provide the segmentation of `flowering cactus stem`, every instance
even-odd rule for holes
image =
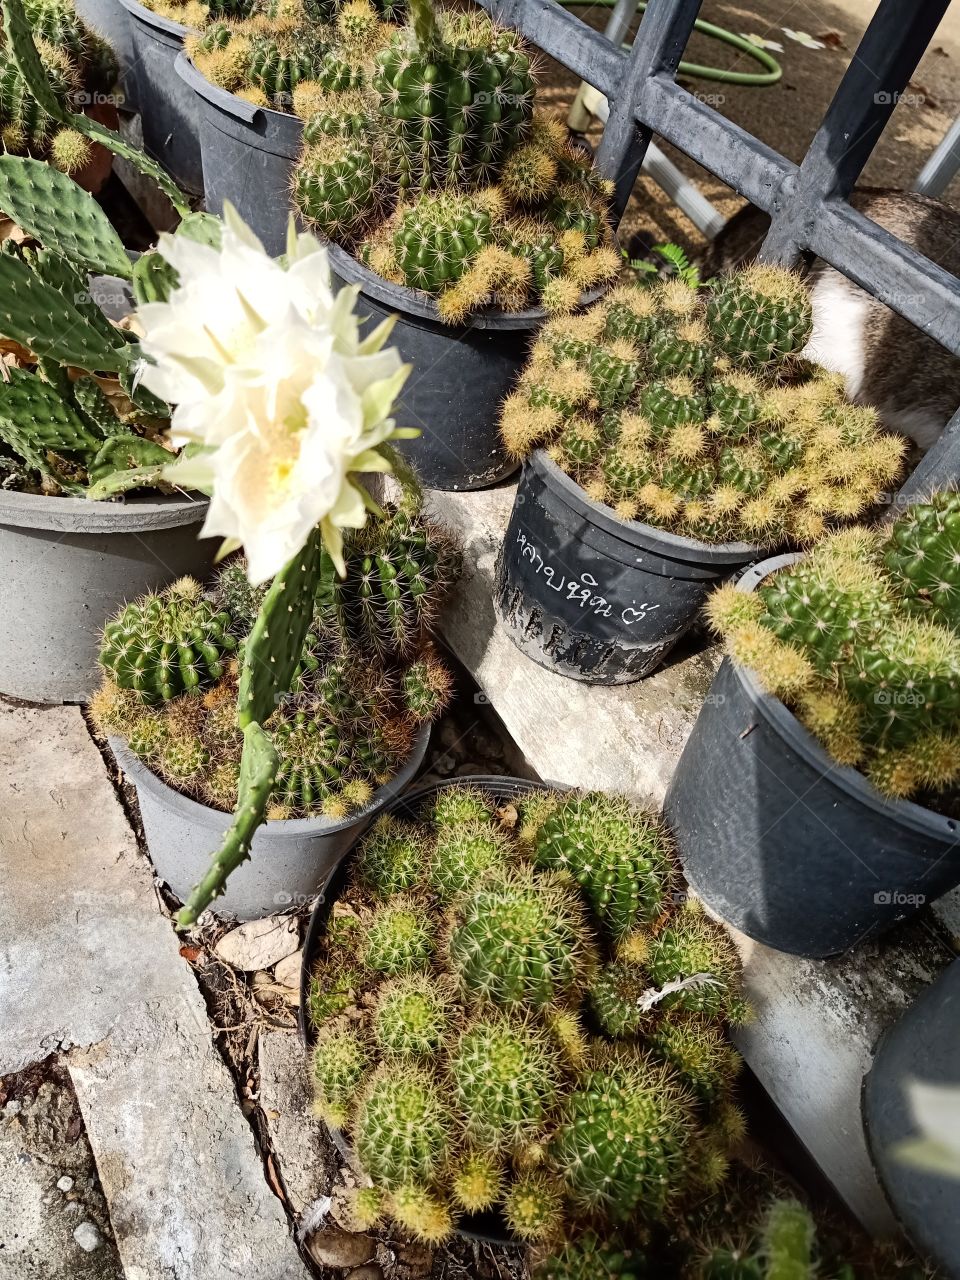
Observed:
[[[192,892],[186,904],[177,915],[177,922],[182,928],[192,925],[215,898],[224,892],[227,879],[233,871],[249,858],[253,836],[264,820],[267,805],[274,786],[279,760],[278,755],[270,740],[259,724],[251,723],[245,729],[239,784],[239,799],[233,822],[225,835],[222,845],[203,878]]]
[[[238,721],[243,729],[254,722],[262,723],[274,712],[279,695],[289,692],[313,616],[313,605],[320,579],[323,560],[320,530],[314,530],[304,547],[275,579],[264,601],[246,646],[244,663],[240,681]]]

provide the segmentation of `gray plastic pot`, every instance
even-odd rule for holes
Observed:
[[[132,0],[119,0],[128,15],[133,48],[133,63],[136,80],[136,97],[142,125],[144,149],[157,160],[184,190],[193,195],[203,195],[203,176],[200,147],[198,102],[195,93],[175,73],[174,66],[189,28],[160,16]]]
[[[895,801],[881,795],[856,769],[839,766],[780,700],[766,693],[751,673],[725,660],[714,680],[667,791],[663,813],[676,838],[685,874],[700,897],[722,918],[752,938],[778,950],[818,959],[840,953],[893,927],[960,883],[960,823],[908,801]],[[798,557],[787,556],[770,559],[747,571],[738,586],[754,591],[763,579]]]
[[[612,509],[594,501],[541,450],[535,450],[525,464],[496,569],[495,594],[496,610],[516,645],[540,665],[565,676],[592,684],[619,684],[637,681],[655,670],[695,620],[710,590],[720,581],[758,557],[760,549],[745,542],[711,545],[662,531],[644,523],[620,519]]]
[[[253,838],[251,858],[230,875],[225,894],[216,900],[216,912],[242,919],[259,918],[314,898],[369,821],[412,782],[424,760],[431,726],[422,727],[409,760],[392,780],[377,790],[367,808],[337,822],[323,817],[266,822]],[[122,739],[108,739],[124,773],[136,788],[148,849],[156,871],[182,902],[202,877],[233,816],[208,807],[171,788],[128,750]]]
[[[125,603],[189,573],[202,579],[208,573],[219,546],[217,539],[197,539],[208,506],[205,497],[130,498],[118,503],[0,491],[0,577],[3,587],[0,615],[0,693],[32,701],[52,703],[85,701],[100,682],[96,658],[103,624]]]
[[[413,367],[394,411],[399,425],[420,428],[420,438],[398,443],[427,487],[448,491],[482,489],[503,480],[518,468],[503,448],[498,424],[501,401],[512,390],[526,361],[530,340],[546,319],[541,308],[509,313],[493,310],[477,313],[466,325],[452,326],[442,323],[433,297],[386,281],[333,243],[328,249],[335,282],[361,286],[360,312],[371,317],[371,327],[394,313],[398,320],[389,341]]]
[[[225,200],[229,201],[261,240],[269,254],[277,257],[285,251],[293,168],[302,146],[302,123],[298,117],[270,109],[256,107],[208,82],[181,50],[174,65],[178,77],[197,97],[205,205],[207,212],[222,215]]]
[[[871,1154],[894,1213],[919,1252],[936,1263],[940,1272],[951,1280],[960,1280],[960,1179],[920,1169],[899,1159],[893,1148],[903,1140],[917,1136],[905,1087],[910,1080],[954,1088],[960,1099],[960,961],[955,961],[936,982],[922,992],[902,1017],[882,1038],[863,1090],[863,1116]]]
[[[123,99],[118,105],[126,110],[133,111],[137,109],[135,61],[131,28],[127,13],[119,0],[75,0],[76,11],[91,28],[111,45],[117,57],[120,71],[119,83]]]

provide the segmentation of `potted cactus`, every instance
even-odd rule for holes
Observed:
[[[724,1035],[725,1023],[745,1016],[737,954],[726,934],[692,906],[671,906],[674,871],[669,840],[658,822],[622,800],[597,793],[552,793],[512,780],[484,779],[427,788],[391,805],[341,866],[314,912],[304,956],[301,1026],[311,1051],[317,1110],[354,1153],[367,1178],[355,1195],[354,1211],[367,1227],[388,1218],[421,1240],[439,1241],[457,1230],[552,1246],[592,1225],[654,1224],[725,1180],[728,1151],[744,1130],[732,1093],[740,1062]]]
[[[116,88],[118,65],[111,47],[87,25],[70,0],[33,0],[27,7],[27,19],[38,46],[45,82],[63,112],[78,110],[107,123],[116,122]],[[36,96],[21,71],[6,35],[0,37],[0,75],[4,85],[0,101],[0,128],[5,152],[47,160],[91,191],[98,191],[110,174],[111,162],[110,154],[56,114],[50,113]]]
[[[426,520],[399,511],[349,540],[345,552],[347,576],[342,582],[325,555],[313,619],[295,676],[264,725],[280,760],[264,823],[253,840],[251,861],[236,873],[219,905],[222,910],[245,919],[312,897],[362,825],[410,782],[423,761],[431,722],[449,700],[452,677],[426,641],[427,629],[455,576],[457,556],[441,531]],[[126,606],[105,628],[100,658],[105,678],[90,710],[137,790],[148,846],[157,872],[182,900],[204,872],[212,843],[225,832],[237,802],[243,738],[237,723],[239,653],[245,648],[266,589],[251,589],[242,560],[223,568],[209,596],[192,578],[179,581],[160,593]]]
[[[655,286],[620,287],[581,316],[555,318],[539,337],[519,386],[503,405],[501,426],[505,447],[526,465],[497,566],[496,607],[516,644],[542,665],[592,683],[635,681],[656,668],[692,623],[713,584],[757,557],[761,549],[812,542],[831,526],[857,517],[874,505],[901,467],[903,442],[880,433],[873,411],[848,404],[838,380],[799,361],[811,327],[811,308],[800,279],[779,268],[752,267],[699,292],[678,278]]]
[[[513,470],[497,437],[490,410],[514,382],[522,357],[521,337],[537,329],[546,309],[570,310],[587,291],[615,276],[621,260],[610,244],[608,190],[558,121],[535,115],[532,53],[522,39],[479,13],[435,12],[429,0],[408,4],[410,22],[397,29],[367,0],[329,6],[329,25],[295,16],[296,0],[287,7],[237,21],[213,21],[191,42],[178,70],[204,98],[207,208],[219,208],[225,198],[246,212],[270,248],[282,249],[287,189],[302,221],[331,240],[330,259],[339,281],[361,287],[366,310],[378,320],[399,315],[394,335],[400,353],[422,371],[404,388],[403,409],[424,432],[404,447],[427,485],[443,488],[482,487]]]
[[[177,75],[197,96],[201,150],[204,158],[204,190],[207,210],[219,214],[228,200],[238,210],[273,255],[284,251],[294,167],[303,146],[303,116],[327,93],[349,88],[357,90],[377,48],[389,39],[391,11],[364,0],[285,0],[281,3],[256,3],[252,0],[240,0],[210,9],[187,39],[176,64]],[[341,198],[350,199],[349,183]]]
[[[7,155],[0,157],[0,205],[30,236],[19,245],[8,240],[0,257],[1,339],[6,356],[0,395],[0,546],[9,603],[0,618],[0,691],[35,701],[79,701],[96,688],[99,629],[120,604],[189,572],[204,574],[212,562],[215,546],[196,542],[208,506],[202,497],[164,482],[162,472],[177,456],[167,432],[169,409],[136,384],[135,372],[143,351],[131,328],[108,320],[95,299],[117,292],[123,279],[87,283],[91,272],[129,278],[133,269],[119,239],[93,198],[51,166],[36,160]]]
[[[886,529],[855,528],[833,534],[796,563],[769,560],[712,596],[707,613],[729,651],[678,764],[664,807],[689,878],[711,907],[750,936],[781,950],[817,957],[841,952],[907,918],[960,881],[956,784],[960,774],[960,739],[957,735],[960,688],[960,496],[949,492],[908,508]]]

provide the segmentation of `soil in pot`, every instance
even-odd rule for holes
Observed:
[[[712,586],[756,557],[759,549],[743,543],[711,545],[675,535],[638,522],[619,519],[613,510],[593,500],[542,451],[537,449],[526,462],[497,564],[495,590],[497,612],[517,646],[541,666],[594,685],[635,682],[657,669],[695,620]]]
[[[864,1081],[863,1102],[864,1120],[871,1153],[887,1195],[901,1224],[918,1249],[954,1280],[960,1277],[960,1180],[947,1173],[921,1167],[899,1156],[897,1147],[908,1140],[939,1135],[921,1135],[912,1114],[907,1086],[914,1082],[953,1089],[953,1116],[960,1093],[960,962],[954,961],[933,985],[924,990],[879,1043],[872,1068]],[[951,1122],[948,1102],[943,1123]]]
[[[174,65],[189,29],[154,12],[132,0],[119,0],[128,14],[134,55],[134,72],[136,80],[136,100],[140,109],[144,149],[158,161],[184,190],[193,195],[203,195],[203,176],[199,130],[198,101],[192,89],[175,73]]]
[[[779,950],[817,958],[841,953],[909,918],[960,881],[960,823],[908,800],[885,797],[857,769],[841,766],[780,700],[763,691],[751,672],[725,659],[710,689],[667,792],[663,812],[676,837],[685,873],[701,898],[725,920],[758,941]],[[748,591],[797,557],[779,557],[749,570],[740,586]]]
[[[0,493],[0,570],[5,584],[4,607],[0,614],[0,693],[37,702],[80,702],[88,699],[100,681],[97,656],[104,623],[125,602],[162,587],[188,572],[204,578],[212,565],[217,541],[197,539],[206,511],[207,499],[178,497],[127,498],[123,503],[94,502],[72,497],[54,497],[9,491]]]

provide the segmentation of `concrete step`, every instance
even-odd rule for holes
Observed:
[[[27,707],[0,703],[0,1077],[64,1050],[127,1280],[305,1280],[308,1275],[292,1239],[282,1205],[269,1188],[251,1130],[238,1104],[232,1080],[212,1040],[206,1009],[190,968],[179,954],[179,939],[159,907],[149,863],[141,854],[79,709]]]

